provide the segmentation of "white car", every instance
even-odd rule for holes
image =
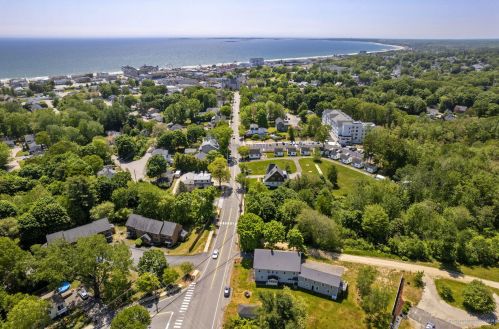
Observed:
[[[426,324],[426,325],[425,329],[436,329],[436,327],[433,323],[429,322]]]
[[[212,254],[212,258],[215,259],[217,259],[219,255],[219,250],[217,249],[215,249]]]

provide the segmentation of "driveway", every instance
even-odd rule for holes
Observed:
[[[142,180],[146,177],[146,168],[147,162],[151,155],[152,149],[149,149],[142,158],[134,161],[128,162],[122,162],[114,155],[112,159],[117,166],[121,167],[122,170],[130,172],[133,180],[137,182],[137,181]]]
[[[433,279],[426,274],[423,279],[425,286],[421,301],[417,306],[417,308],[428,313],[432,316],[440,319],[444,321],[460,328],[474,327],[478,327],[497,322],[497,315],[499,312],[499,299],[497,295],[494,295],[497,307],[496,310],[496,314],[476,316],[465,311],[452,306],[443,301],[440,297]],[[437,328],[441,328],[438,325]]]
[[[20,146],[16,145],[11,149],[11,153],[10,157],[11,157],[10,161],[7,166],[9,172],[20,168],[20,166],[16,157],[17,153],[23,149]]]

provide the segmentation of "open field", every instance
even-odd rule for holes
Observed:
[[[266,170],[269,164],[273,163],[277,165],[282,169],[285,170],[288,165],[289,167],[289,173],[295,173],[297,169],[295,164],[292,160],[286,159],[274,159],[270,160],[261,160],[257,161],[245,162],[248,168],[251,172],[250,175],[265,175]]]
[[[333,192],[334,194],[339,195],[346,195],[352,192],[357,182],[364,180],[372,179],[371,177],[365,174],[361,173],[354,169],[349,167],[338,164],[329,160],[322,159],[318,164],[322,172],[326,174],[330,167],[334,166],[336,168],[338,175],[338,189]],[[316,168],[315,163],[312,158],[302,158],[298,160],[304,174],[306,173],[318,175],[319,173]]]
[[[330,262],[347,268],[343,279],[349,282],[348,294],[345,298],[337,302],[324,297],[299,290],[292,290],[292,293],[296,296],[303,299],[307,306],[308,317],[307,324],[307,328],[342,329],[363,329],[368,328],[364,320],[365,314],[359,304],[355,283],[358,271],[362,265],[342,262]],[[234,272],[231,279],[231,284],[233,291],[231,302],[226,310],[225,317],[226,320],[231,318],[237,316],[237,305],[241,303],[259,303],[258,296],[258,292],[267,290],[273,288],[256,287],[252,277],[251,262],[247,260],[235,263]],[[387,288],[393,296],[389,308],[394,300],[400,277],[403,272],[391,270],[384,270],[380,269],[380,274],[377,282]],[[413,275],[409,273],[403,273],[407,281],[404,293],[404,299],[409,300],[414,304],[420,300],[422,292],[421,289],[415,288],[413,282]],[[251,291],[250,299],[244,296],[245,291]],[[408,323],[404,323],[402,328],[411,328]]]

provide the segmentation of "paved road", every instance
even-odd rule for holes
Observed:
[[[225,191],[222,197],[222,211],[220,217],[220,227],[214,239],[213,248],[220,250],[218,259],[211,259],[211,253],[194,256],[193,262],[201,272],[199,278],[190,286],[178,295],[161,300],[158,305],[159,313],[155,312],[155,307],[150,308],[153,318],[151,328],[156,329],[210,329],[221,328],[224,311],[230,300],[223,296],[224,287],[229,285],[234,259],[240,254],[236,242],[236,226],[240,211],[241,196],[238,192],[235,180],[236,176],[239,172],[239,167],[235,164],[230,167],[231,179],[225,187]],[[237,92],[234,99],[233,114],[231,125],[236,134],[239,123],[239,95]],[[232,139],[230,147],[232,156],[237,158],[237,139]],[[184,257],[178,257],[175,261],[183,261]]]
[[[496,314],[476,316],[465,311],[452,306],[448,304],[440,298],[436,287],[433,278],[425,274],[424,279],[425,286],[421,301],[417,306],[420,310],[425,312],[433,317],[440,319],[448,323],[452,324],[451,328],[457,327],[461,328],[466,327],[480,327],[497,321],[497,315],[499,312],[499,305],[497,305]],[[495,294],[496,303],[499,303],[499,298]]]
[[[115,156],[112,157],[113,162],[114,160],[115,165],[121,167],[125,171],[129,171],[133,180],[137,182],[138,181],[145,178],[146,174],[146,168],[147,162],[151,155],[152,149],[149,149],[142,158],[135,161],[127,162],[122,162]]]

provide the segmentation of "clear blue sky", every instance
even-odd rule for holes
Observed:
[[[499,38],[499,0],[175,0],[0,0],[0,37],[141,37],[174,36],[309,37],[402,38]]]

